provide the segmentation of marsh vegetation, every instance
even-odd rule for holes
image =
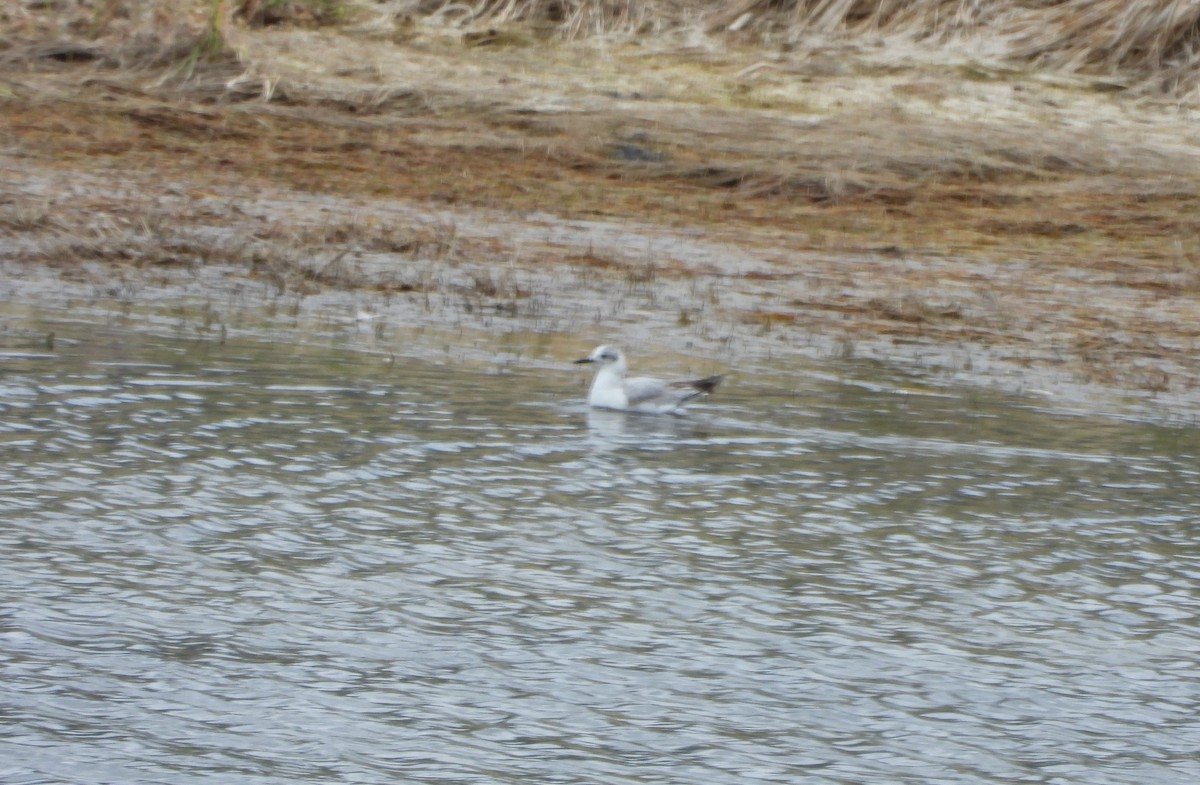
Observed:
[[[1022,377],[1018,386],[1088,385],[1194,408],[1200,383],[1196,299],[1200,289],[1200,140],[1195,129],[1199,7],[1169,2],[961,2],[949,0],[632,2],[625,0],[486,2],[203,0],[188,3],[95,1],[11,3],[0,15],[1,251],[8,262],[47,265],[65,279],[121,277],[152,287],[156,276],[216,267],[298,297],[337,288],[419,305],[410,320],[429,319],[431,294],[473,314],[565,314],[546,329],[582,329],[599,317],[619,332],[661,318],[660,338],[683,350],[690,342],[739,343],[740,355],[862,356],[940,365],[969,382]]]

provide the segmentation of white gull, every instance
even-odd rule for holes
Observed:
[[[645,377],[626,378],[628,368],[624,355],[614,347],[604,345],[597,347],[588,357],[573,361],[577,364],[589,363],[598,365],[589,393],[588,403],[591,407],[624,411],[662,414],[666,413],[681,414],[683,404],[702,395],[711,393],[723,378],[723,374],[701,379],[669,382]]]

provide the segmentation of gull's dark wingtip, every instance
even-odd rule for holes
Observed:
[[[690,385],[700,392],[708,394],[713,392],[726,375],[722,374],[691,381]]]

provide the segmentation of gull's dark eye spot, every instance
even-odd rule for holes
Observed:
[[[614,361],[617,360],[617,355],[612,352],[605,352],[601,354],[601,359]]]

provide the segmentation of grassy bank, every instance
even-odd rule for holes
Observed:
[[[547,251],[505,239],[475,240],[472,258],[507,265],[585,264],[597,274],[637,281],[651,261],[658,276],[734,276],[745,298],[721,300],[722,316],[779,339],[793,329],[889,342],[899,357],[911,346],[950,341],[1005,352],[1013,363],[1065,363],[1078,378],[1154,393],[1193,394],[1200,382],[1193,315],[1200,284],[1200,141],[1194,128],[1195,14],[1180,4],[1084,2],[513,2],[466,5],[434,2],[194,2],[97,2],[17,4],[0,11],[0,131],[7,159],[60,172],[137,173],[185,193],[208,194],[249,188],[408,204],[509,225],[515,234],[528,220],[630,222],[727,241],[760,260],[740,266],[690,258],[642,260],[596,239]],[[0,231],[40,249],[38,258],[153,268],[156,241],[165,265],[179,257],[179,232],[208,220],[200,212],[154,216],[155,232],[141,232],[154,208],[134,196],[75,203],[67,196],[34,206],[12,191],[0,195]],[[229,245],[189,253],[313,288],[373,285],[368,276],[288,274],[287,262],[313,243],[336,255],[379,246],[372,228],[305,228],[303,242],[230,211],[221,227],[258,243],[283,238],[273,259]],[[431,246],[418,226],[414,243],[388,241],[405,260]],[[122,252],[125,229],[137,234],[137,255]]]

